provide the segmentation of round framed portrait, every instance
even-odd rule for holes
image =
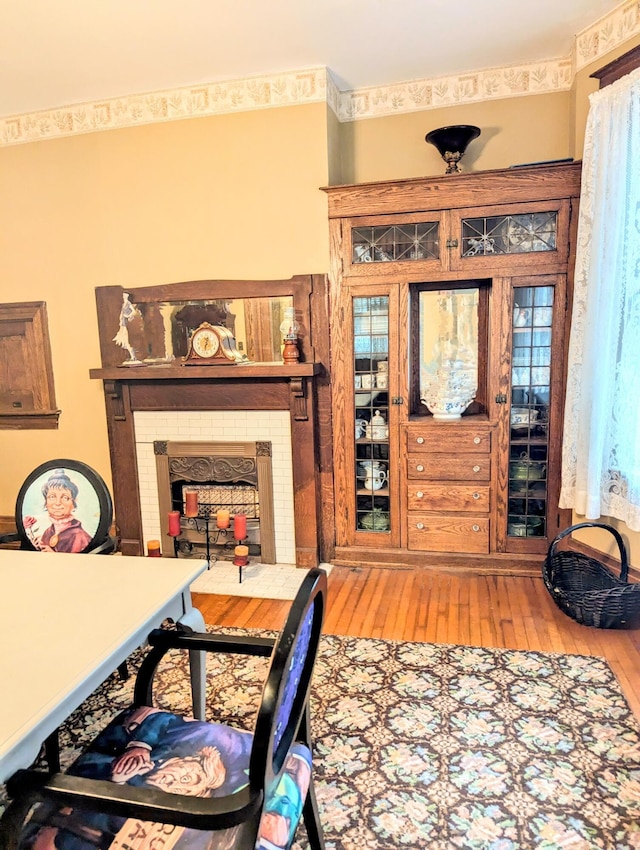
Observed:
[[[29,475],[19,492],[16,505],[16,524],[19,533],[32,549],[49,552],[81,553],[89,551],[106,540],[112,523],[113,511],[111,496],[102,477],[86,464],[76,461],[64,459],[55,459],[42,464]]]

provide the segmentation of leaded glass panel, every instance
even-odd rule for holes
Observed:
[[[503,255],[553,251],[557,250],[557,211],[537,213],[527,213],[462,219],[462,257],[493,255]]]
[[[553,286],[519,287],[515,295],[512,323],[513,348],[512,353],[508,499],[507,536],[512,537],[540,537],[546,535],[547,511],[547,468],[549,449],[549,409],[551,394],[551,350],[554,295]]]
[[[357,227],[352,229],[352,263],[357,264],[373,262],[410,261],[439,258],[439,222],[421,222],[392,225]]]
[[[389,296],[370,297],[354,297],[353,302],[354,334],[354,359],[355,401],[354,410],[355,446],[356,530],[388,534],[390,529],[389,448],[389,399],[388,395],[389,365]]]

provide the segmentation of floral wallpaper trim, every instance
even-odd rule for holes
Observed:
[[[580,70],[587,65],[601,57],[634,36],[640,34],[640,0],[631,0],[623,3],[578,34],[574,50],[576,70]]]
[[[327,69],[323,67],[175,89],[108,99],[0,119],[0,146],[4,146],[93,132],[182,119],[202,117],[283,106],[336,101],[336,97],[326,90],[334,84],[329,79]]]
[[[5,146],[166,121],[210,116],[282,106],[326,102],[342,122],[436,108],[443,106],[569,89],[572,79],[572,64],[570,60],[553,60],[544,63],[487,70],[463,75],[408,82],[389,86],[340,92],[326,67],[176,89],[109,99],[0,119],[0,146]]]
[[[340,100],[339,120],[346,121],[424,110],[488,100],[567,90],[572,86],[572,61],[568,60],[552,60],[533,64],[486,70],[429,80],[414,81],[383,87],[375,87],[343,93]]]
[[[578,34],[571,57],[517,66],[491,69],[439,78],[410,81],[398,84],[340,92],[327,68],[321,67],[115,98],[0,119],[0,147],[73,135],[181,119],[210,116],[275,107],[325,102],[343,122],[503,98],[569,90],[576,72],[640,33],[640,0],[628,0]]]

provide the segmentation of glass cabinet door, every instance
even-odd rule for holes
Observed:
[[[389,399],[388,392],[389,370],[389,296],[384,296],[353,297],[354,347],[354,403],[355,467],[353,471],[356,497],[355,530],[388,535],[390,530],[389,441]]]
[[[549,419],[551,400],[551,358],[552,324],[554,309],[554,286],[515,288],[512,325],[511,405],[510,412],[507,537],[547,537],[547,530],[549,439]]]

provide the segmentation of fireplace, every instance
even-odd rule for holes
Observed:
[[[160,523],[163,540],[169,541],[169,511],[180,513],[180,533],[172,536],[174,546],[165,546],[163,554],[169,557],[205,557],[209,560],[232,560],[234,552],[234,516],[245,516],[247,529],[246,539],[251,557],[258,557],[262,563],[276,563],[272,461],[272,444],[266,441],[235,442],[167,441],[157,439],[153,445],[156,463]],[[216,519],[218,511],[227,511],[231,518],[231,527],[218,529]],[[195,515],[187,497],[194,493]]]
[[[96,292],[102,366],[89,372],[92,378],[103,381],[111,461],[116,527],[123,555],[143,555],[148,539],[161,539],[163,550],[174,545],[163,527],[170,508],[170,496],[160,509],[154,441],[191,441],[272,443],[274,562],[293,563],[306,569],[332,559],[334,543],[331,413],[327,300],[327,281],[324,275],[300,275],[284,281],[198,281],[139,288],[99,287]],[[169,361],[157,355],[165,352],[162,317],[165,304],[211,304],[242,298],[246,304],[247,351],[257,358],[265,336],[277,336],[279,327],[272,310],[264,308],[269,298],[290,299],[299,325],[299,362],[278,360],[184,367],[177,354]],[[148,345],[149,359],[135,368],[126,368],[124,350],[114,343],[124,292],[142,311],[154,333]],[[266,506],[260,494],[260,522],[264,522]]]
[[[210,485],[231,484],[235,478],[250,484],[255,480],[259,501],[259,527],[248,519],[253,559],[256,545],[260,545],[260,561],[291,565],[297,562],[294,478],[291,430],[288,411],[248,411],[191,410],[187,411],[136,411],[134,415],[136,458],[144,547],[152,539],[160,539],[163,556],[174,557],[174,544],[168,533],[168,514],[170,510],[181,510],[181,540],[199,543],[194,549],[202,555],[203,534],[188,529],[180,503],[182,484]],[[227,455],[238,474],[229,468],[213,476],[213,467]],[[263,537],[265,523],[267,538]],[[260,532],[259,544],[256,531]]]

